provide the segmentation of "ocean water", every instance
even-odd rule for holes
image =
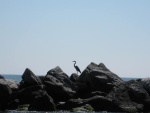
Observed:
[[[8,74],[2,74],[2,75],[5,79],[9,79],[17,81],[19,83],[22,79],[22,75],[18,75]],[[123,80],[126,81],[139,79],[140,78],[127,77],[122,77]]]
[[[6,79],[8,79],[17,81],[18,84],[22,79],[22,75],[18,75],[8,74],[0,74]]]

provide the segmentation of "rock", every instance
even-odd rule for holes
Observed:
[[[1,75],[0,75],[0,79],[6,79]]]
[[[40,79],[36,76],[35,75],[30,69],[26,68],[26,69],[23,74],[22,77],[22,81],[20,83],[20,88],[30,87],[31,86],[38,85],[42,85],[42,83]]]
[[[133,101],[137,103],[143,103],[145,100],[146,99],[150,96],[149,95],[145,89],[143,88],[141,83],[133,80],[131,81],[129,81],[129,85],[130,83],[129,88],[129,94],[131,101]]]
[[[82,73],[79,77],[77,82],[86,83],[89,89],[91,89],[93,91],[101,91],[108,92],[112,90],[114,86],[118,84],[123,82],[123,80],[118,76],[105,67],[105,65],[101,63],[98,65],[94,63],[92,63],[87,66],[87,67]]]
[[[52,98],[48,95],[46,91],[42,90],[37,90],[39,91],[32,92],[32,96],[33,96],[31,104],[29,106],[28,110],[31,111],[55,111],[56,110],[55,105]]]
[[[87,104],[86,105],[79,107],[73,108],[73,110],[71,111],[76,112],[94,112],[94,109],[91,105]]]
[[[40,80],[42,83],[43,85],[44,83],[45,76],[37,76]]]
[[[9,97],[12,92],[12,91],[10,87],[6,82],[4,79],[0,79],[0,110],[4,110],[7,109],[9,100]]]
[[[70,76],[70,80],[73,82],[77,82],[77,80],[79,76],[80,75],[78,75],[75,73],[74,73]]]
[[[75,84],[76,84],[78,88],[74,96],[74,98],[87,98],[87,94],[91,93],[91,91],[87,85],[88,84],[76,82]]]
[[[2,79],[0,79],[0,83],[8,85],[11,89],[13,91],[19,90],[18,89],[18,85],[16,81],[14,80]]]
[[[14,80],[12,80],[6,79],[6,83],[9,85],[13,92],[16,91],[18,91],[19,87],[18,83]]]
[[[10,95],[10,101],[17,100],[15,99],[19,100],[19,104],[21,105],[26,104],[31,104],[32,100],[34,96],[33,97],[34,93],[33,92],[41,90],[44,90],[45,89],[43,85],[38,85],[34,86],[31,86],[23,89],[15,92]]]
[[[46,76],[50,75],[51,76],[55,77],[56,78],[62,83],[65,85],[63,86],[69,87],[73,90],[76,90],[77,88],[75,84],[70,80],[67,74],[63,72],[61,68],[58,66],[54,68],[49,71],[48,71]]]
[[[72,82],[66,74],[62,71],[60,67],[57,67],[49,71],[45,77],[44,81],[45,87],[46,85],[46,90],[50,96],[53,96],[51,97],[55,100],[53,101],[65,101],[73,97],[73,96],[76,92],[75,91],[77,86]]]
[[[113,100],[110,100],[102,96],[95,96],[93,97],[92,97],[88,99],[84,99],[84,103],[90,104],[94,109],[96,111],[106,111],[111,112],[109,111],[113,112],[117,112],[120,111],[120,110],[117,105],[113,102],[111,101]]]
[[[150,96],[150,78],[143,78],[141,81],[142,84],[145,89],[148,93]]]
[[[144,99],[143,93],[140,93],[143,92],[143,89],[140,91],[141,90],[137,88],[139,88],[139,83],[138,85],[137,81],[132,80],[134,81],[123,82],[125,83],[120,83],[119,85],[114,87],[114,89],[105,97],[111,100],[115,103],[116,103],[116,104],[122,112],[141,112],[143,109],[143,104],[141,103],[137,104],[139,103],[136,103],[137,101],[136,99],[136,102],[135,102],[135,98],[138,99],[138,96],[139,95],[140,98],[141,96],[143,100]],[[134,94],[136,93],[134,92],[138,93],[139,94]],[[144,95],[147,95],[146,92]],[[139,101],[138,102],[142,101],[141,100]],[[134,88],[136,89],[133,89]]]
[[[143,111],[144,112],[149,112],[150,110],[150,97],[146,99],[145,99],[143,103],[144,106]]]
[[[19,100],[17,99],[14,100],[9,102],[8,105],[8,109],[11,110],[16,110],[18,108],[19,104]]]
[[[71,109],[83,106],[87,104],[91,105],[92,108],[94,108],[94,111],[106,111],[110,112],[109,111],[113,112],[120,111],[120,110],[116,105],[115,103],[114,103],[110,100],[102,96],[95,96],[90,98],[84,99],[79,99],[81,98],[77,99],[71,99],[69,100],[65,103],[60,104],[56,107],[59,109],[66,110],[71,110]]]

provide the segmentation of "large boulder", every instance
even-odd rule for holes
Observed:
[[[42,85],[35,85],[37,86],[33,86],[25,88],[19,91],[15,92],[10,95],[10,101],[8,105],[8,109],[13,110],[17,109],[19,107],[17,106],[24,105],[29,105],[28,110],[31,111],[31,110],[34,111],[54,111],[55,109],[55,105],[52,98],[49,96],[45,90],[45,87]]]
[[[0,83],[8,85],[11,89],[13,91],[17,91],[19,86],[17,82],[14,80],[7,79],[3,78],[4,79],[0,79]]]
[[[77,99],[71,99],[64,103],[61,103],[57,105],[57,108],[61,110],[61,109],[64,110],[72,110],[73,108],[80,107],[84,105],[88,104],[92,106],[93,109],[94,107],[94,111],[105,111],[116,112],[121,111],[116,105],[115,103],[114,103],[110,100],[102,96],[95,96],[90,98],[84,99],[79,99],[81,98]]]
[[[10,95],[12,92],[12,91],[10,87],[4,79],[0,79],[0,110],[5,110],[8,106],[9,99]]]
[[[72,82],[77,82],[79,75],[76,74],[76,73],[72,73],[74,74],[71,74],[70,79]]]
[[[65,101],[69,99],[75,94],[76,86],[69,78],[61,69],[61,68],[57,66],[56,68],[52,69],[49,71],[48,72],[46,76],[45,75],[44,83],[46,87],[46,90],[51,97],[52,95],[52,98],[56,101]]]
[[[14,80],[6,79],[6,83],[9,85],[13,92],[16,91],[18,91],[19,86],[17,82]]]
[[[50,75],[51,76],[55,77],[57,79],[62,83],[65,85],[63,86],[69,87],[73,90],[76,90],[77,88],[77,87],[70,79],[66,73],[64,73],[62,69],[58,66],[54,68],[49,71],[48,71],[46,76]]]
[[[20,88],[30,87],[31,86],[38,85],[42,85],[42,84],[41,80],[29,69],[27,67],[22,76],[22,81],[20,83]]]
[[[33,97],[34,93],[32,93],[40,90],[45,90],[45,87],[42,85],[37,85],[35,86],[31,86],[20,90],[15,92],[11,93],[10,97],[10,101],[18,100],[20,105],[27,104],[31,104],[32,100],[34,96]]]
[[[0,74],[0,79],[4,79],[5,78],[1,75]]]
[[[89,89],[91,89],[93,91],[101,91],[108,92],[112,90],[114,86],[118,84],[123,82],[123,80],[117,75],[112,72],[108,69],[107,69],[103,63],[101,63],[98,65],[94,63],[92,63],[87,66],[87,67],[82,73],[79,77],[78,80],[78,82],[82,83],[86,83]]]
[[[145,100],[149,98],[149,94],[147,92],[143,87],[141,83],[142,82],[134,81],[136,80],[132,80],[126,83],[128,83],[130,85],[128,86],[129,90],[129,95],[132,101],[136,102],[137,103],[142,103],[143,104]]]
[[[29,106],[28,110],[31,111],[55,111],[56,110],[55,105],[52,98],[48,95],[46,91],[42,90],[40,90],[32,92],[32,101],[30,105]]]
[[[150,78],[143,78],[141,81],[142,84],[145,89],[149,94],[150,96]]]
[[[130,81],[118,84],[119,85],[114,87],[114,89],[105,97],[113,101],[117,105],[119,109],[121,109],[122,112],[140,112],[142,111],[144,106],[143,105],[144,100],[148,97],[146,96],[148,96],[146,91],[142,88],[138,82],[134,80],[132,80]]]

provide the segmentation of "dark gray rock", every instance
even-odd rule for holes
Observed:
[[[1,75],[0,75],[0,79],[6,79]]]
[[[9,85],[13,92],[16,91],[18,91],[19,87],[19,84],[14,80],[6,79],[6,83]]]
[[[150,110],[150,97],[146,99],[145,99],[143,103],[144,106],[143,111],[144,112],[149,112]]]
[[[8,85],[11,89],[13,91],[17,91],[19,86],[17,82],[14,80],[4,79],[0,79],[0,83]]]
[[[73,82],[77,82],[77,80],[79,76],[80,75],[78,75],[75,73],[74,73],[70,76],[70,80]]]
[[[37,76],[40,80],[42,83],[43,85],[44,83],[45,76]]]
[[[4,79],[0,79],[0,110],[4,110],[7,109],[10,95],[12,92],[11,88],[10,87],[6,82]]]
[[[76,84],[78,88],[74,96],[74,98],[87,98],[87,96],[90,92],[91,94],[91,91],[87,85],[86,83],[81,83],[77,82],[74,84]],[[89,96],[88,95],[88,97],[89,97]]]
[[[38,86],[33,86],[25,88],[17,92],[11,94],[10,97],[10,101],[8,105],[8,108],[12,110],[17,109],[18,107],[18,106],[27,104],[29,105],[28,110],[31,111],[31,110],[34,111],[55,111],[55,105],[52,98],[49,96],[45,90],[44,86],[42,85],[36,85]]]
[[[32,96],[33,96],[31,104],[29,106],[28,110],[31,111],[55,111],[56,110],[55,105],[52,98],[48,95],[46,91],[42,90],[37,90],[39,91],[32,92]]]
[[[46,78],[48,76],[53,76],[54,77],[62,83],[65,85],[63,86],[69,87],[73,90],[76,90],[77,89],[76,85],[72,82],[66,73],[64,73],[62,69],[58,66],[54,68],[47,72]]]
[[[8,103],[8,109],[11,110],[16,110],[18,108],[19,104],[19,100],[17,99],[13,100]]]
[[[56,101],[65,101],[73,97],[73,96],[76,92],[74,91],[78,88],[77,87],[69,78],[61,69],[61,68],[57,66],[56,68],[52,69],[49,71],[48,72],[46,76],[45,75],[44,83],[46,87],[46,90],[51,97],[52,95],[52,98]]]
[[[150,96],[150,78],[143,78],[141,81],[142,84],[145,89],[149,94]]]
[[[149,95],[145,89],[143,88],[141,83],[133,80],[134,81],[129,81],[128,85],[129,83],[129,95],[132,101],[136,102],[137,103],[143,103],[145,100],[146,99],[150,96]]]
[[[144,92],[142,88],[141,92],[139,88],[138,90],[139,86],[140,85],[136,82],[138,81],[136,81],[132,80],[134,81],[123,82],[125,83],[117,84],[119,85],[114,87],[114,89],[105,97],[111,100],[115,103],[116,103],[116,104],[122,112],[141,112],[143,109],[143,104],[141,103],[137,103],[137,101],[140,102],[144,99],[144,97],[147,95],[145,91]],[[141,97],[143,98],[139,100],[140,101],[134,99],[140,99],[137,97]],[[146,95],[144,96],[142,95]]]
[[[61,104],[61,103],[56,107],[59,109],[66,110],[70,110],[74,108],[83,106],[84,105],[88,104],[92,106],[93,109],[94,107],[94,111],[107,111],[116,112],[121,111],[116,105],[115,103],[114,103],[110,100],[102,96],[95,96],[90,98],[84,99],[79,99],[81,98],[77,99],[71,99],[66,102]]]
[[[10,102],[16,100],[17,99],[18,100],[20,105],[26,104],[30,104],[31,103],[33,98],[34,98],[34,93],[32,93],[36,91],[43,90],[44,92],[45,89],[43,85],[35,85],[37,86],[33,86],[27,87],[21,90],[11,93],[10,98]]]
[[[114,86],[118,84],[123,82],[123,80],[118,76],[105,67],[105,65],[101,63],[98,65],[94,63],[92,63],[87,66],[87,67],[82,73],[79,77],[78,80],[78,82],[85,83],[87,84],[88,88],[92,90],[93,91],[101,91],[108,92],[113,89]]]
[[[31,86],[38,85],[42,85],[42,84],[41,80],[29,69],[27,67],[22,76],[22,81],[20,83],[20,88],[30,87]]]

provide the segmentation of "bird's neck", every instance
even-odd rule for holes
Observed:
[[[74,64],[74,68],[76,63],[76,61]]]

